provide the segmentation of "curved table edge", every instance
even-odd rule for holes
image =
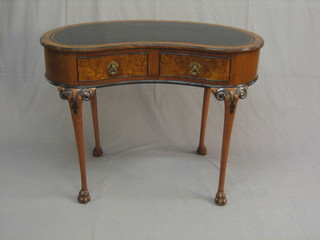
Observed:
[[[45,75],[45,77],[48,82],[53,85],[65,88],[76,88],[80,89],[89,88],[100,88],[114,86],[122,85],[137,84],[143,84],[148,83],[148,84],[152,83],[157,84],[170,84],[181,85],[197,87],[208,88],[229,88],[244,87],[253,85],[258,79],[258,74],[256,77],[253,81],[244,84],[234,85],[218,85],[202,84],[194,82],[181,81],[173,80],[152,80],[154,79],[146,80],[134,80],[119,82],[108,83],[95,85],[73,85],[59,84],[52,81]]]

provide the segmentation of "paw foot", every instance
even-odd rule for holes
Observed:
[[[222,206],[226,204],[227,203],[227,199],[225,193],[223,192],[217,192],[215,199],[215,201],[217,205]]]
[[[199,146],[197,150],[197,153],[200,155],[206,155],[207,153],[207,151],[206,146]]]
[[[84,204],[90,201],[90,196],[88,191],[86,190],[80,190],[78,197],[78,202]]]
[[[97,148],[95,147],[92,154],[93,154],[94,157],[100,157],[102,154],[103,153],[101,148]]]

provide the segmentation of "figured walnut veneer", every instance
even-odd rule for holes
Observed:
[[[107,80],[111,78],[117,78],[140,77],[146,77],[148,74],[148,57],[147,53],[141,52],[134,52],[130,54],[126,53],[104,55],[77,57],[78,80],[79,82],[92,81]],[[115,62],[118,66],[115,75],[111,75],[108,70],[108,66],[111,62]]]

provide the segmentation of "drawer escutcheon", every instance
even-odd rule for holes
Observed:
[[[109,75],[114,76],[118,74],[118,70],[119,64],[117,62],[113,61],[111,61],[107,66],[107,68]]]
[[[201,66],[198,62],[194,61],[195,62],[191,62],[189,66],[190,68],[190,75],[194,77],[198,76],[200,74],[200,70]]]

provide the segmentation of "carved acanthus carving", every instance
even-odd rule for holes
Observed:
[[[88,88],[80,89],[76,89],[62,88],[58,87],[59,92],[60,90],[60,95],[61,99],[70,101],[71,107],[72,110],[75,115],[78,113],[79,107],[78,105],[80,100],[81,102],[82,100],[87,101],[91,100],[92,97],[94,93],[94,89],[86,89]]]
[[[224,88],[214,89],[213,87],[212,91],[214,94],[217,100],[222,101],[228,101],[229,105],[229,109],[231,114],[232,114],[235,112],[236,104],[238,98],[243,99],[245,99],[247,95],[247,91],[246,87],[239,87],[237,88]]]

